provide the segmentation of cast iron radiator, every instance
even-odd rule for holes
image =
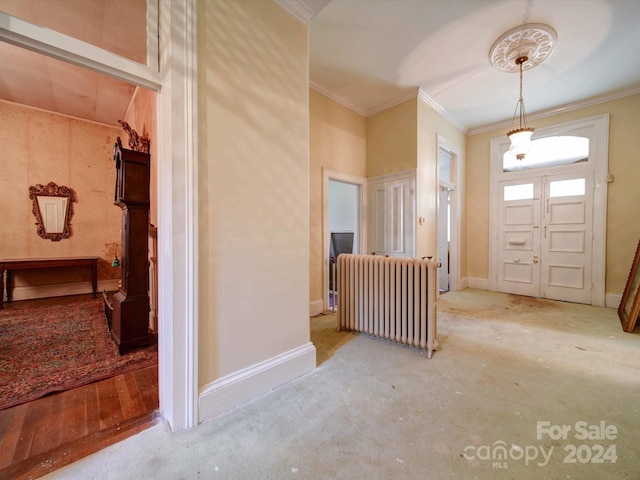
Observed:
[[[357,331],[392,340],[427,350],[427,357],[431,358],[432,352],[437,349],[436,328],[436,311],[437,283],[436,276],[437,262],[429,259],[388,257],[371,255],[340,254],[338,258],[337,271],[338,303],[337,322],[338,331],[343,330]]]

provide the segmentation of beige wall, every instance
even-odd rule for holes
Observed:
[[[157,226],[157,136],[156,109],[157,101],[155,92],[139,87],[137,87],[128,110],[123,120],[129,124],[140,136],[147,136],[150,140],[150,157],[151,161],[150,170],[150,215],[149,220],[152,225]],[[128,149],[128,135],[122,130],[120,136],[124,147]]]
[[[298,21],[273,2],[247,1],[198,2],[198,68],[199,286],[199,384],[203,386],[221,377],[266,360],[309,342],[309,124],[308,25]]]
[[[464,173],[465,135],[424,102],[415,98],[365,119],[361,116],[331,100],[315,90],[311,90],[310,96],[311,166],[310,201],[311,235],[310,301],[322,300],[322,166],[368,178],[417,169],[416,188],[416,217],[425,216],[425,224],[416,226],[416,252],[418,256],[437,256],[436,219],[438,134],[460,151],[459,165]],[[460,190],[462,198],[464,188],[462,184]],[[465,234],[463,225],[461,237]]]
[[[640,146],[640,94],[529,122],[535,127],[543,127],[606,113],[610,113],[609,150],[609,172],[615,176],[615,181],[608,186],[607,216],[606,293],[622,294],[636,246],[640,237],[640,224],[637,220],[637,213],[640,209],[640,189],[637,185],[640,174],[640,164],[638,157]],[[504,128],[486,133],[469,136],[467,142],[467,221],[468,243],[467,251],[468,261],[466,275],[470,278],[486,279],[488,275],[489,234],[488,229],[489,191],[489,139],[505,134]]]
[[[488,279],[488,271],[489,235],[488,231],[489,219],[489,177],[490,139],[505,133],[501,130],[475,135],[467,136],[466,161],[465,167],[466,171],[466,230],[467,234],[466,269],[461,270],[462,278],[477,279]]]
[[[438,135],[459,150],[458,167],[464,170],[465,135],[422,100],[418,100],[417,110],[418,126],[417,143],[418,147],[417,160],[417,197],[416,201],[417,209],[416,218],[421,216],[425,218],[425,224],[416,226],[416,255],[420,257],[427,256],[437,257],[437,199],[439,188],[437,175],[438,169]],[[464,190],[464,184],[458,186],[458,191]]]
[[[386,175],[416,168],[417,160],[417,126],[418,122],[417,109],[418,98],[414,98],[367,118],[366,122],[367,134],[367,178]]]
[[[327,168],[344,173],[366,177],[366,118],[343,106],[311,88],[309,94],[310,140],[310,298],[311,303],[321,301],[323,297],[322,281],[323,275],[323,255],[322,234],[323,220],[322,169]]]
[[[121,210],[113,204],[113,191],[115,179],[115,167],[112,159],[114,143],[120,129],[25,107],[0,100],[0,172],[0,204],[5,206],[0,224],[0,258],[23,258],[81,256],[100,256],[98,274],[99,280],[119,278],[119,269],[110,266],[114,253],[113,243],[119,243]],[[75,192],[71,222],[71,237],[56,242],[38,237],[29,192],[29,186],[51,182],[69,187]],[[78,271],[35,272],[18,272],[15,279],[15,287],[76,282],[83,282],[91,277],[80,268]]]

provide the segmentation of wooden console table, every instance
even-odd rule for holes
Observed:
[[[19,270],[34,269],[62,268],[67,267],[86,267],[90,268],[92,276],[92,282],[93,296],[96,297],[97,289],[97,262],[99,257],[62,257],[60,258],[33,258],[11,259],[0,259],[0,309],[3,309],[4,285],[4,274],[6,270],[6,288],[7,302],[11,301],[13,286],[12,272]]]

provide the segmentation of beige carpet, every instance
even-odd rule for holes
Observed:
[[[418,349],[363,335],[335,331],[335,319],[330,314],[311,319],[312,339],[318,350],[318,370],[188,432],[172,434],[163,423],[46,477],[66,479],[414,479],[638,479],[640,470],[640,333],[623,334],[615,310],[467,290],[445,294],[440,298],[438,333],[440,348],[430,360]]]

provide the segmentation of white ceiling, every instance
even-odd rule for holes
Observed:
[[[529,116],[585,102],[640,92],[640,57],[635,50],[640,44],[640,0],[275,0],[299,18],[310,18],[310,80],[313,87],[364,115],[370,115],[418,94],[462,129],[474,131],[488,125],[511,120],[518,97],[518,75],[499,72],[489,63],[489,49],[501,34],[517,25],[535,22],[546,23],[556,30],[558,39],[555,49],[544,63],[524,74],[524,98]],[[117,120],[123,118],[134,90],[131,85],[0,42],[0,98],[117,126]],[[144,21],[147,0],[0,0],[0,10],[122,54],[138,44],[135,60],[144,59],[145,35],[135,41],[123,31],[141,30],[130,23]]]
[[[544,63],[524,73],[524,98],[528,116],[613,93],[620,95],[640,92],[640,56],[636,51],[640,43],[640,0],[332,0],[310,19],[310,78],[312,86],[364,115],[370,115],[412,96],[420,89],[421,96],[461,128],[471,130],[512,119],[519,93],[518,75],[499,71],[489,61],[489,49],[502,33],[523,23],[544,23],[553,27],[559,35],[555,49]]]

